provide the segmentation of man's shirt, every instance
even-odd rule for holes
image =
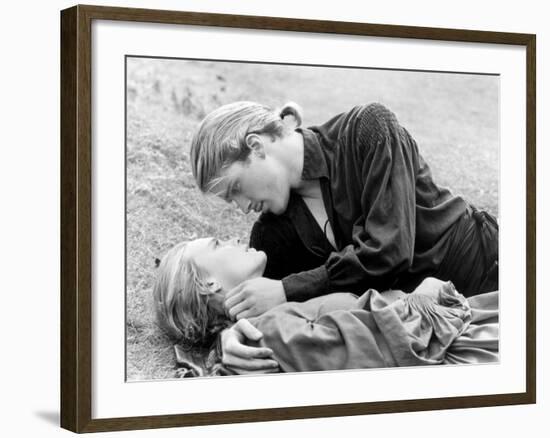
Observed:
[[[361,292],[369,288],[385,289],[396,288],[410,291],[426,276],[433,275],[444,260],[452,235],[452,226],[467,211],[468,205],[462,198],[435,184],[428,166],[420,154],[415,141],[390,110],[379,104],[356,106],[351,111],[337,115],[322,125],[297,129],[304,137],[304,164],[302,174],[302,180],[319,179],[323,201],[336,240],[337,252],[330,244],[301,197],[292,193],[286,210],[282,215],[262,214],[254,226],[251,235],[251,246],[266,253],[268,257],[265,276],[282,280],[288,301],[304,301],[313,297],[339,291]]]

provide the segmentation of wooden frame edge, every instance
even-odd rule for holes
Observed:
[[[61,384],[60,399],[60,425],[75,432],[78,426],[76,408],[79,403],[76,353],[78,349],[77,341],[76,268],[73,262],[76,258],[77,219],[76,214],[76,149],[77,113],[76,109],[77,93],[76,72],[77,42],[78,38],[76,20],[77,8],[73,7],[61,13],[61,27],[60,38],[61,42],[60,89],[61,93],[60,102],[61,161],[60,176],[61,191],[60,208],[60,226],[61,288],[60,313],[61,317],[60,326],[61,337],[60,344],[60,380]]]
[[[294,31],[298,32],[343,34],[363,36],[436,40],[490,43],[498,44],[527,45],[531,39],[532,34],[429,27],[351,22],[291,18],[248,15],[239,15],[185,11],[164,10],[86,5],[78,5],[79,9],[85,14],[96,19],[106,19],[118,21],[131,21],[155,23],[182,24],[205,26],[216,26],[220,27]]]
[[[456,397],[380,402],[357,403],[328,405],[233,411],[210,412],[202,413],[133,417],[96,419],[91,420],[80,432],[96,432],[151,429],[160,428],[231,424],[250,422],[261,422],[350,416],[427,411],[432,410],[476,408],[528,404],[533,403],[527,393],[503,394],[486,396]]]
[[[61,64],[60,68],[61,108],[61,231],[61,342],[60,347],[61,373],[60,422],[62,427],[75,432],[83,431],[91,419],[91,189],[91,68],[91,24],[82,7],[76,6],[61,12]]]
[[[79,5],[61,11],[61,203],[61,339],[60,343],[61,365],[61,427],[78,433],[267,421],[450,409],[527,404],[536,403],[536,125],[536,35],[529,34],[344,22],[189,12]],[[99,19],[279,30],[435,40],[521,45],[526,47],[527,89],[527,218],[527,300],[526,345],[527,349],[526,392],[522,393],[347,404],[152,416],[91,419],[91,345],[91,254],[92,232],[91,205],[92,200],[91,111],[91,21]]]
[[[526,44],[526,165],[526,225],[527,229],[526,244],[526,290],[527,294],[526,313],[528,317],[526,323],[526,389],[531,403],[536,403],[536,279],[536,35],[530,35]]]

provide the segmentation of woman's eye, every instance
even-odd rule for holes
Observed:
[[[232,195],[238,194],[240,190],[240,185],[239,183],[235,183],[232,187],[231,192]]]

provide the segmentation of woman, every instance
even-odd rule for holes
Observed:
[[[278,365],[283,372],[463,363],[484,363],[498,360],[498,292],[481,294],[468,299],[457,293],[452,284],[431,278],[426,280],[409,295],[396,290],[382,294],[371,288],[359,297],[349,293],[334,293],[300,303],[288,302],[247,321],[264,333],[259,345],[266,355],[272,355],[274,368]],[[158,323],[168,334],[188,347],[207,347],[213,343],[219,333],[231,323],[224,309],[226,294],[240,283],[263,275],[267,260],[265,254],[234,241],[222,242],[214,238],[204,238],[180,244],[171,249],[161,261],[154,290],[155,308]]]

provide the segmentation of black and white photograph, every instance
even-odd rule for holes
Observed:
[[[481,364],[499,362],[499,75],[491,74],[300,65],[126,56],[126,381],[266,373],[287,373],[377,368]]]

